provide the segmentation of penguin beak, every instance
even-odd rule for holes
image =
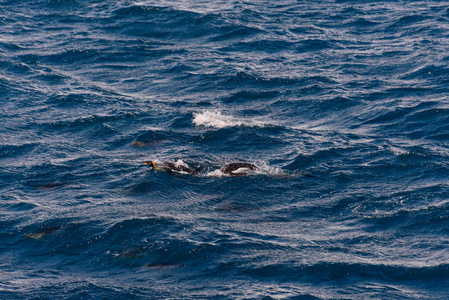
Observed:
[[[155,167],[155,163],[151,161],[146,161],[141,163],[144,164],[152,166],[154,168]]]

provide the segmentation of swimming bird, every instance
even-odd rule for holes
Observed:
[[[147,141],[135,141],[131,144],[134,146],[141,147],[154,146],[159,144],[165,141],[163,140],[151,140]]]
[[[258,167],[250,163],[244,163],[238,162],[240,163],[230,163],[221,168],[221,172],[225,173],[223,174],[228,174],[232,176],[243,176],[247,175],[247,172],[251,170],[256,170],[259,168]]]
[[[35,239],[39,239],[46,235],[51,234],[55,232],[61,228],[61,226],[57,226],[55,227],[51,227],[40,232],[32,234],[28,234],[27,237],[30,238]]]
[[[153,161],[146,161],[142,163],[148,165],[149,165],[155,170],[164,170],[168,172],[168,173],[172,175],[176,175],[176,173],[187,174],[195,175],[198,173],[197,172],[189,167],[186,166],[181,164],[176,164],[169,162],[157,163]]]

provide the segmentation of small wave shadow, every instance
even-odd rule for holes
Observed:
[[[233,201],[227,201],[217,206],[216,206],[214,210],[218,212],[227,213],[242,213],[259,210],[260,208],[256,206],[239,204]]]

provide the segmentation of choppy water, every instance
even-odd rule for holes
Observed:
[[[441,1],[139,1],[30,0],[0,2],[0,268],[0,299],[446,299],[449,294],[449,152],[449,3]],[[178,162],[199,170],[199,174],[174,176],[141,164],[146,160]],[[224,164],[237,161],[254,163],[260,168],[248,176],[228,177],[218,171]]]

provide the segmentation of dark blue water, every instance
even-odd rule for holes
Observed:
[[[218,1],[135,1],[32,0],[0,1],[0,299],[447,299],[449,293],[449,8],[442,1]],[[142,161],[171,162],[197,169],[199,175],[181,175],[153,170]],[[219,171],[225,164],[236,161],[254,163],[259,169],[245,176],[228,176]]]

